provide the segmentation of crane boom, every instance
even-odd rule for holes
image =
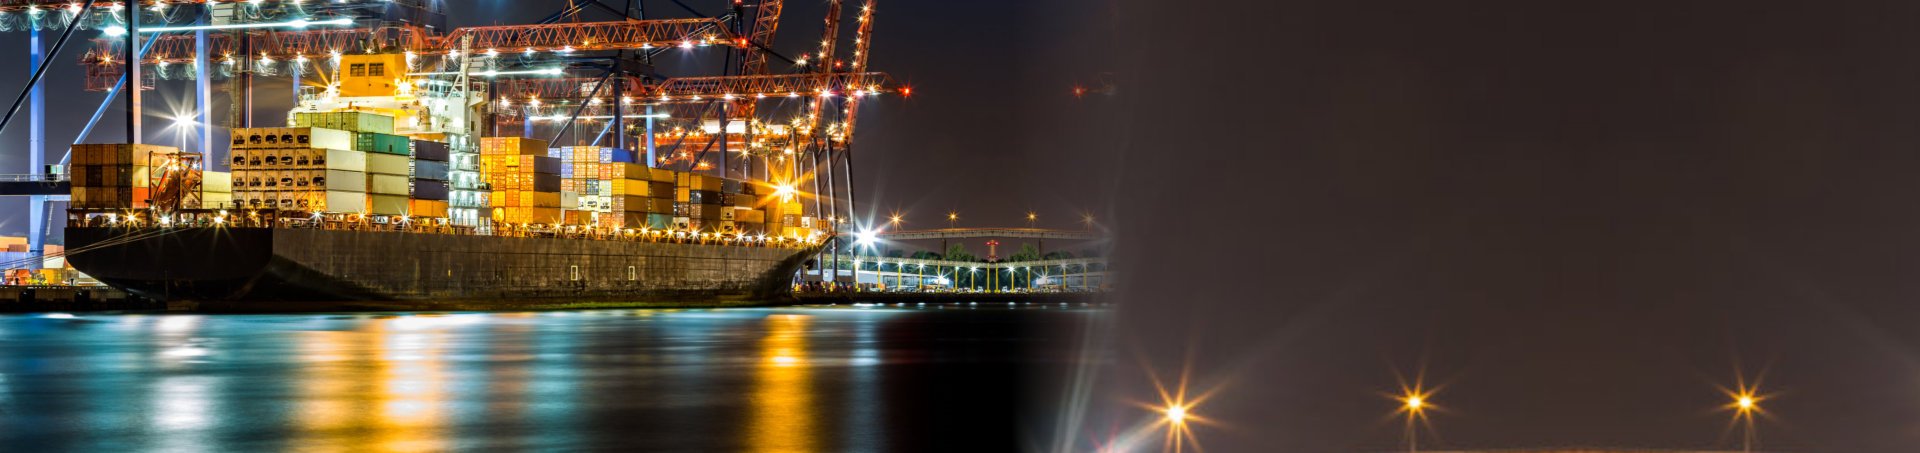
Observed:
[[[690,103],[723,100],[730,94],[736,99],[792,98],[848,95],[857,91],[865,95],[899,91],[888,74],[877,72],[846,72],[832,74],[825,77],[815,74],[783,74],[773,75],[688,77],[674,78],[655,84],[643,84],[639,77],[625,76],[626,86],[639,87],[630,94],[640,103]],[[536,98],[545,102],[591,99],[587,94],[593,91],[600,78],[559,77],[545,78],[502,79],[496,81],[495,96],[517,103]]]
[[[663,19],[502,26],[462,27],[438,37],[419,27],[385,27],[377,29],[314,29],[290,31],[263,31],[244,34],[252,52],[241,58],[258,58],[279,61],[321,57],[336,53],[354,53],[406,51],[419,55],[444,55],[457,51],[463,39],[471,38],[474,51],[492,50],[504,53],[533,51],[538,52],[622,50],[718,45],[745,46],[745,42],[728,34],[720,19]],[[189,64],[195,59],[195,38],[191,35],[168,35],[151,38],[155,45],[144,61],[153,64]],[[94,66],[90,72],[100,80],[116,80],[122,69],[116,56],[122,53],[125,39],[99,39],[82,60],[83,65]],[[208,50],[218,62],[237,57],[240,39],[230,34],[208,35]],[[105,86],[90,83],[88,89],[97,91],[104,90]]]
[[[855,49],[852,56],[851,70],[856,71],[864,71],[867,63],[872,36],[872,13],[875,0],[866,0],[859,14],[855,38]],[[847,102],[844,112],[843,130],[844,140],[851,141],[856,122],[859,105],[859,101],[863,95],[860,91],[849,93],[851,100]]]

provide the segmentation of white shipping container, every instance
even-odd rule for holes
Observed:
[[[326,189],[333,191],[365,192],[367,188],[367,179],[366,174],[358,171],[334,170],[325,170],[326,180]]]
[[[231,193],[202,193],[202,204],[203,208],[212,208],[216,209],[229,207],[235,196]]]
[[[367,168],[367,153],[348,149],[326,149],[326,168],[332,170],[342,170],[358,172],[365,172]]]
[[[387,195],[371,194],[367,196],[370,205],[369,214],[384,215],[404,215],[408,214],[408,207],[409,198],[405,195]]]
[[[329,190],[326,194],[326,205],[325,212],[344,213],[366,213],[367,196],[364,192]]]
[[[306,132],[310,133],[310,141],[303,146],[310,148],[329,149],[342,149],[349,150],[354,149],[355,143],[353,133],[345,131],[319,128],[307,128],[304,132],[296,128],[295,135]]]
[[[398,195],[405,196],[411,194],[410,180],[407,176],[380,174],[369,174],[366,191],[371,194],[386,195]]]
[[[579,197],[576,192],[562,191],[561,194],[560,208],[570,210],[577,210],[579,205]]]
[[[406,156],[377,153],[365,153],[367,162],[365,171],[370,174],[377,174],[411,176],[411,158]]]
[[[202,188],[204,193],[232,193],[232,174],[228,172],[216,172],[208,171],[202,173]]]

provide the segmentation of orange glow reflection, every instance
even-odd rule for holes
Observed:
[[[432,451],[450,448],[444,430],[447,416],[447,377],[441,360],[445,332],[429,329],[414,330],[406,326],[410,317],[374,320],[364,331],[304,331],[300,340],[302,359],[306,362],[298,386],[298,443],[303,451]]]
[[[806,353],[806,328],[810,317],[799,315],[773,315],[766,318],[767,334],[760,342],[760,356],[752,384],[747,435],[748,450],[763,452],[802,452],[819,451],[819,443],[815,435],[815,402],[811,393],[811,375]]]

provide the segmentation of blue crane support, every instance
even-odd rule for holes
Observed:
[[[44,85],[36,84],[30,88],[29,127],[29,174],[38,179],[45,174],[45,130]],[[36,268],[43,266],[44,260],[39,258],[44,256],[47,222],[49,215],[48,197],[41,195],[29,196],[29,227],[28,232],[29,254],[36,259],[29,267]],[[44,59],[40,42],[40,30],[30,25],[30,37],[29,68],[36,68],[40,67]]]
[[[211,106],[211,83],[208,75],[209,59],[208,39],[207,30],[196,30],[195,54],[196,118],[200,151],[203,157],[201,163],[203,171],[211,170],[213,159],[212,123],[210,114]],[[210,25],[213,5],[207,4],[201,7],[200,15],[195,20],[196,25]],[[146,49],[142,49],[143,55]]]

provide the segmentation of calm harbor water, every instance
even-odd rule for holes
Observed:
[[[1007,451],[1045,444],[1062,378],[1078,358],[1080,329],[1103,312],[1091,309],[984,306],[831,307],[718,310],[608,310],[516,313],[236,315],[125,314],[43,314],[0,317],[0,451],[297,451],[580,450],[831,452],[852,451]]]

